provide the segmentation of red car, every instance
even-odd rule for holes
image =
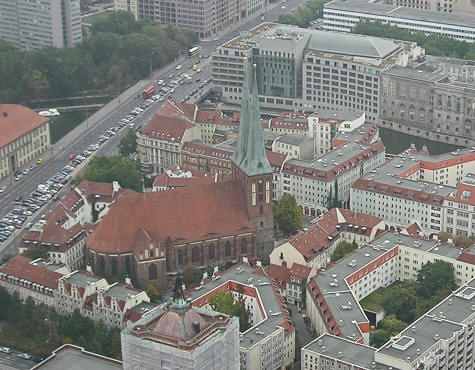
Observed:
[[[56,194],[53,198],[54,201],[58,201],[59,200],[59,196],[57,195]]]
[[[76,157],[75,154],[70,154],[69,156],[69,160],[72,160]]]

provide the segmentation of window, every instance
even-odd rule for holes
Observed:
[[[179,266],[183,265],[183,252],[182,250],[178,250],[177,255],[178,260],[178,264]]]
[[[199,258],[199,249],[198,247],[194,247],[192,250],[192,262],[198,262]]]
[[[149,267],[149,280],[156,280],[157,278],[157,269],[156,265],[152,263]]]
[[[226,241],[225,244],[225,255],[226,257],[231,256],[231,243],[228,241]]]
[[[209,245],[208,249],[208,253],[209,259],[214,259],[215,257],[215,248],[213,244],[212,244],[210,245]]]
[[[242,240],[241,238],[241,253],[243,254],[247,253],[247,240],[243,238]]]

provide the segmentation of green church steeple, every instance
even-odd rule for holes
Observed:
[[[233,156],[233,163],[237,166],[245,173],[249,176],[272,173],[272,168],[269,163],[267,158],[264,144],[263,133],[260,117],[259,99],[258,94],[256,74],[256,65],[253,66],[253,81],[252,94],[249,94],[250,78],[249,65],[246,59],[244,61],[244,72],[243,91],[238,142],[238,146]]]

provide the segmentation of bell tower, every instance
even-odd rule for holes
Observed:
[[[270,254],[274,246],[273,203],[273,171],[268,161],[266,154],[260,117],[260,112],[256,76],[256,65],[252,65],[252,92],[250,88],[251,73],[249,64],[245,57],[244,64],[244,72],[243,91],[238,142],[238,146],[232,158],[232,166],[233,178],[240,181],[245,196],[248,213],[250,219],[256,227],[257,233],[256,248],[258,258],[268,264]]]

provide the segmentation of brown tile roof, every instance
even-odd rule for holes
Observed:
[[[296,263],[293,263],[293,264],[290,270],[290,275],[300,280],[302,280],[307,279],[311,271],[311,267],[310,267]]]
[[[108,253],[118,253],[135,252],[141,250],[144,233],[157,243],[164,243],[168,240],[175,244],[179,244],[230,235],[254,231],[256,227],[249,221],[243,192],[239,182],[235,181],[225,181],[218,183],[194,186],[171,190],[164,192],[155,192],[121,197],[111,205],[108,212],[87,240],[87,247],[97,252]]]
[[[166,116],[169,117],[181,119],[185,119],[189,121],[194,121],[196,113],[197,108],[196,104],[181,103],[172,98],[171,97],[156,113],[156,115]]]
[[[57,285],[58,279],[62,277],[63,275],[43,267],[37,266],[30,262],[34,261],[21,255],[17,255],[0,267],[0,272],[22,279],[24,279],[39,284],[52,289],[56,289]]]
[[[194,124],[183,119],[176,118],[165,116],[159,115],[157,112],[152,118],[141,130],[141,134],[145,135],[151,138],[173,142],[181,142],[186,130],[193,127]]]
[[[407,231],[408,235],[413,236],[418,236],[421,230],[417,222],[415,222],[404,229]]]
[[[290,269],[286,267],[273,264],[270,264],[267,274],[267,276],[276,281],[279,285],[280,286],[285,288],[286,284],[290,281]]]
[[[39,127],[48,121],[48,118],[42,116],[27,107],[16,104],[0,104],[0,148],[1,148],[29,132]]]
[[[304,130],[304,131],[308,130],[308,123],[307,119],[309,115],[304,113],[294,112],[282,112],[279,117],[270,119],[270,126],[273,128],[278,128],[300,130]]]
[[[266,150],[266,155],[269,162],[275,171],[278,169],[279,172],[283,164],[287,158],[287,154],[282,154]]]
[[[76,187],[82,192],[85,197],[87,197],[95,195],[112,195],[113,193],[113,187],[111,183],[94,182],[92,181],[84,180]]]
[[[225,160],[231,160],[233,152],[228,150],[218,149],[204,143],[198,142],[185,142],[182,148],[182,152],[184,151],[201,155],[224,159]]]
[[[458,186],[457,191],[456,193],[449,194],[446,198],[447,200],[465,204],[470,205],[475,205],[475,186],[463,183]]]

